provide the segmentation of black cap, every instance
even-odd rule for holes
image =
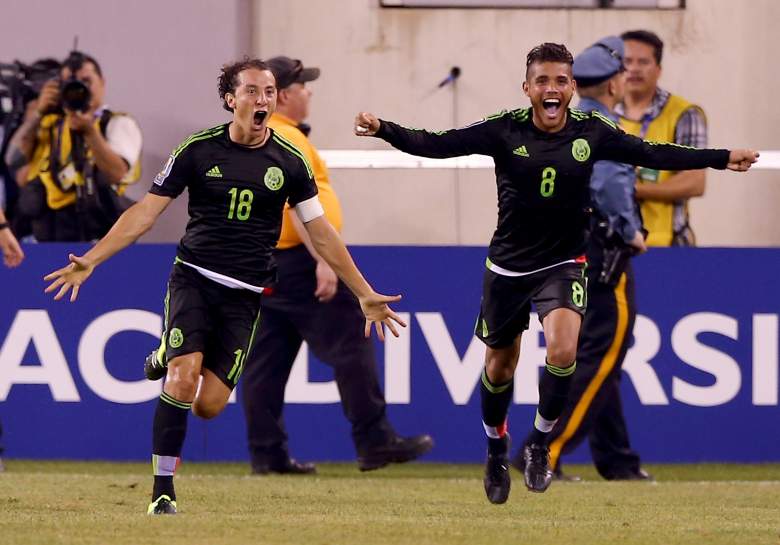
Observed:
[[[295,83],[303,83],[316,80],[320,74],[320,69],[311,67],[304,68],[302,61],[284,56],[277,56],[265,61],[271,71],[275,77],[278,89],[283,89]]]

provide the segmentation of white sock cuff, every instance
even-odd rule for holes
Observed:
[[[152,459],[154,475],[159,476],[173,476],[179,461],[179,457],[155,455],[153,453]]]
[[[552,420],[548,420],[542,417],[537,410],[535,419],[534,423],[534,427],[538,430],[543,433],[549,433],[554,427],[558,419]]]

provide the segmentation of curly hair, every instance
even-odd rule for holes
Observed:
[[[546,42],[531,49],[527,56],[526,66],[527,70],[533,63],[548,62],[552,62],[565,63],[569,65],[573,65],[573,57],[570,51],[562,44]]]
[[[218,90],[219,96],[223,103],[223,108],[228,111],[233,112],[233,108],[228,106],[224,96],[228,93],[234,94],[239,83],[238,78],[239,73],[247,69],[270,70],[264,61],[254,58],[245,57],[240,61],[223,65],[218,80]]]

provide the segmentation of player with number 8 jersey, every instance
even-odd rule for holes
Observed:
[[[548,43],[533,48],[527,57],[523,90],[530,99],[532,107],[500,112],[464,128],[437,132],[406,128],[363,111],[355,118],[355,134],[381,138],[402,151],[427,157],[444,158],[473,154],[489,155],[494,159],[498,194],[498,223],[489,247],[480,310],[474,334],[487,345],[481,388],[483,426],[489,442],[484,485],[490,503],[505,503],[509,494],[507,412],[512,399],[514,373],[519,355],[521,334],[528,327],[531,304],[535,305],[546,338],[546,365],[539,382],[539,403],[530,442],[523,448],[525,486],[532,492],[545,492],[551,481],[547,437],[564,409],[575,364],[580,325],[587,306],[585,276],[586,230],[589,224],[590,194],[589,183],[595,161],[602,159],[667,170],[711,168],[745,170],[758,158],[752,150],[704,150],[647,142],[624,133],[612,121],[597,112],[587,113],[567,108],[577,85],[572,76],[573,57],[564,45]]]

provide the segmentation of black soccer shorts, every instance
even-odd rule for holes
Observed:
[[[167,362],[175,357],[196,352],[203,352],[203,367],[212,371],[231,389],[235,387],[242,373],[252,341],[260,321],[260,294],[247,290],[227,287],[210,280],[194,269],[182,263],[175,263],[169,280],[165,303],[164,331],[157,357]]]
[[[540,322],[553,310],[560,308],[568,308],[584,316],[587,305],[587,281],[584,263],[568,263],[542,271],[522,276],[505,276],[486,269],[483,280],[483,290],[479,315],[475,327],[475,335],[491,348],[501,348],[511,345],[519,334],[528,329],[532,302],[537,312]]]

